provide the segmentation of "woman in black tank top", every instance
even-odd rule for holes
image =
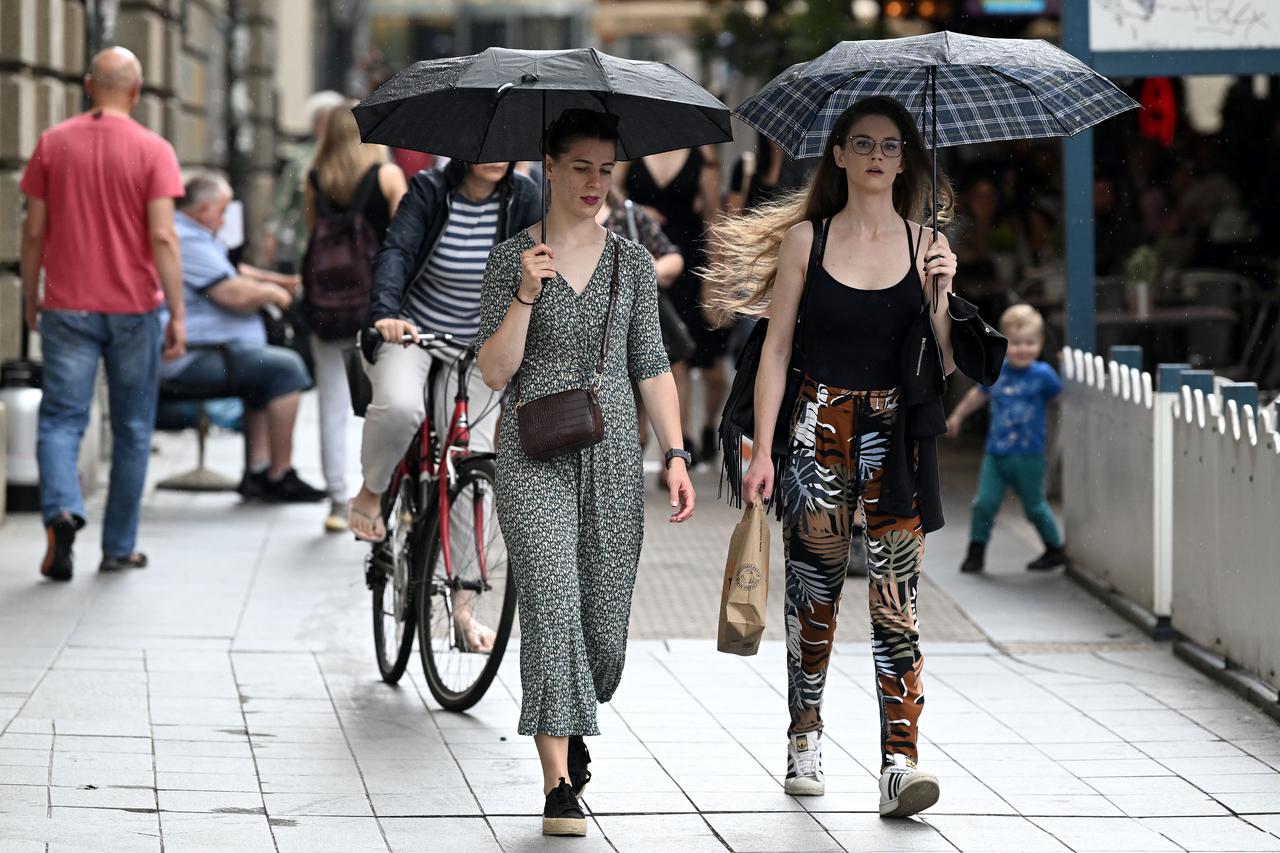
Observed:
[[[933,437],[946,431],[941,402],[942,381],[952,362],[946,301],[957,264],[944,236],[912,222],[926,219],[929,173],[927,156],[912,117],[894,100],[881,97],[861,101],[840,116],[810,185],[776,207],[729,222],[716,230],[713,255],[732,258],[713,270],[713,283],[722,289],[711,305],[724,310],[769,316],[756,380],[753,458],[741,486],[748,498],[779,498],[785,531],[788,700],[790,714],[786,791],[793,795],[822,795],[826,788],[821,764],[822,702],[855,515],[864,515],[876,686],[881,710],[881,816],[910,816],[938,800],[938,779],[916,768],[919,720],[924,698],[915,602],[926,532],[941,527]],[[789,429],[788,442],[775,443],[774,429]]]

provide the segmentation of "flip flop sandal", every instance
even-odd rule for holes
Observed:
[[[375,544],[383,542],[386,538],[385,526],[381,518],[376,518],[356,508],[353,501],[349,501],[347,505],[348,511],[348,526],[353,535],[359,540]],[[380,535],[372,535],[362,532],[353,522],[353,516],[359,516],[372,524],[375,530],[382,530]]]

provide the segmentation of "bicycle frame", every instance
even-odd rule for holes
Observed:
[[[477,592],[490,590],[483,546],[476,549],[481,580],[468,582],[455,580],[453,568],[453,553],[449,520],[451,505],[449,493],[457,478],[457,461],[471,456],[470,446],[471,430],[467,378],[476,356],[474,350],[467,346],[457,361],[457,383],[453,409],[448,428],[441,442],[433,416],[435,404],[433,383],[428,382],[425,392],[425,418],[415,437],[416,453],[406,453],[394,471],[390,488],[399,488],[405,477],[413,476],[418,486],[419,505],[424,508],[435,508],[440,534],[441,551],[445,566],[446,581],[454,590],[467,589]],[[417,345],[425,349],[439,348],[452,342],[452,336],[444,334],[421,334]],[[484,542],[484,526],[481,496],[476,495],[475,532],[477,544]]]

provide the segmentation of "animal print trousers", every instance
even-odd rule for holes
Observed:
[[[792,734],[822,731],[821,707],[846,570],[855,508],[860,504],[864,513],[873,655],[880,710],[882,763],[889,766],[894,754],[905,754],[913,763],[917,758],[917,728],[924,700],[916,607],[917,586],[924,553],[924,535],[915,501],[912,517],[889,515],[878,511],[879,495],[894,422],[899,413],[897,390],[849,391],[825,385],[806,376],[796,405],[790,452],[781,480],[784,513],[788,695]]]

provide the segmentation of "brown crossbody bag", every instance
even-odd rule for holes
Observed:
[[[603,376],[618,286],[619,270],[619,254],[618,241],[610,235],[608,239],[613,243],[613,269],[608,306],[596,369],[590,387],[571,389],[517,404],[518,431],[523,451],[529,458],[542,460],[595,445],[604,438],[604,421],[598,395]]]

